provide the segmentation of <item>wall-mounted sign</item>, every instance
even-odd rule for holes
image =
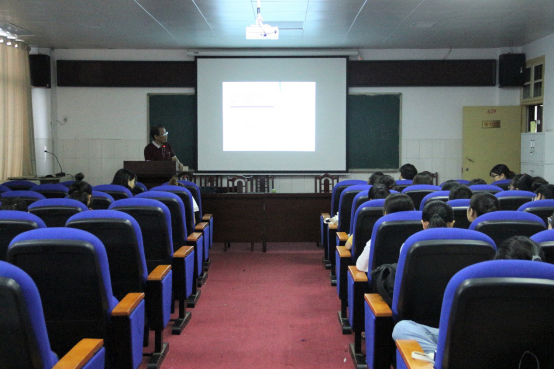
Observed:
[[[489,120],[487,121],[482,121],[482,128],[500,128],[501,126],[501,121],[499,120]]]

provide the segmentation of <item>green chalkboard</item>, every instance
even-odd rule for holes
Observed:
[[[148,122],[149,124],[148,133],[151,126],[163,125],[169,133],[168,140],[180,161],[183,165],[187,166],[191,169],[197,169],[197,140],[196,95],[188,94],[148,94]]]
[[[399,134],[400,126],[400,103],[401,95],[397,94],[383,95],[369,95],[348,95],[347,100],[347,166],[349,170],[358,169],[399,169],[400,138]]]

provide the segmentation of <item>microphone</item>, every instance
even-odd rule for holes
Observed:
[[[63,171],[62,167],[56,155],[52,152],[50,152],[45,149],[44,152],[51,154],[55,157],[60,167],[60,173],[56,173],[55,176],[60,177],[62,177],[66,175]]]

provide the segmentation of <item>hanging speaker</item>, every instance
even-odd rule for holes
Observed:
[[[51,78],[50,59],[50,55],[37,54],[29,55],[30,66],[30,70],[31,86],[36,87],[51,88]]]
[[[524,72],[526,65],[525,54],[503,54],[499,56],[499,87],[520,87],[524,85]]]

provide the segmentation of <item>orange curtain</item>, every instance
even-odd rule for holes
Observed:
[[[0,162],[0,179],[3,183],[9,177],[32,176],[36,175],[36,165],[34,143],[34,134],[32,112],[31,90],[28,46],[22,42],[17,42],[4,37],[0,37],[0,154],[2,158]]]

